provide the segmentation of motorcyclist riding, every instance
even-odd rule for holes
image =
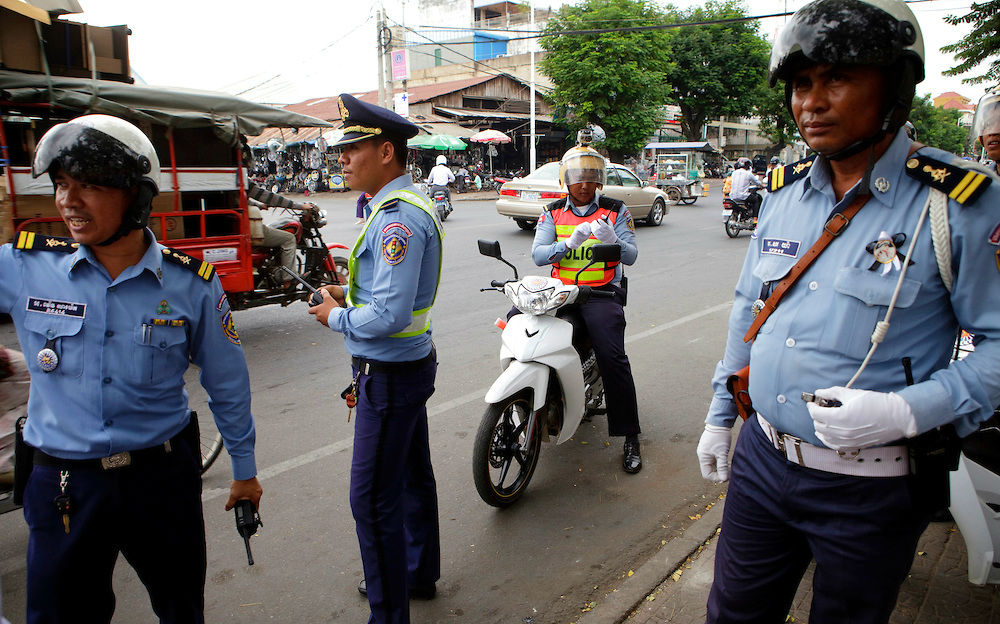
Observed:
[[[730,198],[735,201],[742,202],[747,202],[752,195],[751,190],[762,188],[761,184],[757,177],[752,173],[752,166],[751,162],[748,158],[742,157],[737,160],[736,165],[731,177],[732,179],[731,183]],[[750,207],[752,211],[752,216],[757,217],[761,199],[758,195],[753,195],[754,198],[753,203]]]
[[[588,145],[593,134],[581,130],[579,138],[581,144],[568,150],[560,162],[560,185],[568,190],[568,197],[548,204],[538,220],[531,255],[537,266],[552,265],[552,276],[568,284],[573,284],[578,271],[589,263],[588,247],[598,243],[617,243],[622,246],[621,263],[632,265],[637,257],[633,220],[627,208],[622,202],[597,194],[606,181],[607,162],[601,154]],[[622,270],[618,263],[599,263],[580,274],[579,283],[614,293],[614,298],[592,298],[578,308],[590,336],[604,382],[608,408],[609,436],[625,436],[623,468],[627,473],[637,473],[642,466],[638,436],[640,432],[635,387],[624,345],[625,318],[623,308],[625,301]]]
[[[429,187],[430,194],[432,198],[436,190],[444,190],[448,202],[449,210],[452,208],[450,194],[450,190],[447,185],[455,181],[455,176],[451,170],[447,167],[447,159],[443,154],[436,157],[436,165],[431,170],[426,181]]]

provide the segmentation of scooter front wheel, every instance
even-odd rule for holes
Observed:
[[[533,409],[528,393],[519,393],[500,402],[489,404],[476,435],[473,453],[473,475],[477,491],[485,502],[496,507],[506,507],[517,501],[524,492],[535,470],[540,450],[541,440],[536,423],[530,443],[527,442],[528,425]]]

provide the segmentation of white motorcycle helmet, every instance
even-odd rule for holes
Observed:
[[[121,118],[100,114],[93,114],[79,117],[52,127],[39,139],[32,161],[32,175],[36,178],[47,172],[52,178],[57,171],[63,171],[74,179],[96,185],[122,189],[139,189],[135,199],[123,215],[120,230],[102,245],[112,242],[132,230],[144,228],[147,223],[153,198],[158,194],[160,175],[160,164],[150,139],[138,128]]]
[[[978,102],[974,119],[972,136],[981,138],[991,134],[1000,134],[1000,91],[986,93]]]
[[[442,155],[438,155],[436,158],[436,165],[447,165],[447,160],[446,156]]]

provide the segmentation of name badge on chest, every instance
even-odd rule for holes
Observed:
[[[800,241],[796,241],[774,238],[761,238],[761,254],[779,255],[793,258],[797,257],[800,245]]]
[[[26,306],[26,310],[41,313],[54,315],[71,316],[81,318],[85,317],[86,304],[53,300],[34,297],[28,297]]]

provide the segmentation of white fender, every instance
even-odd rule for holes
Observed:
[[[513,360],[490,387],[485,396],[486,403],[491,404],[499,402],[526,388],[532,389],[533,393],[532,410],[537,411],[544,406],[549,375],[549,367],[535,362],[522,362]]]
[[[566,442],[575,432],[584,414],[585,407],[582,369],[579,357],[572,344],[572,327],[567,321],[548,315],[535,316],[521,313],[510,318],[503,332],[500,356],[504,371],[491,387],[486,396],[487,403],[494,403],[530,386],[534,390],[533,410],[543,408],[548,386],[548,375],[553,371],[561,387],[565,401],[563,423],[556,444]],[[524,367],[530,367],[532,372],[524,371]],[[536,371],[539,366],[544,372]]]
[[[997,545],[1000,541],[1000,514],[987,504],[1000,505],[1000,476],[971,460],[964,453],[960,456],[959,469],[950,473],[951,502],[950,510],[967,547],[968,577],[970,582],[977,585],[994,584],[1000,583],[1000,568],[995,567],[995,562],[1000,561],[997,551]]]

